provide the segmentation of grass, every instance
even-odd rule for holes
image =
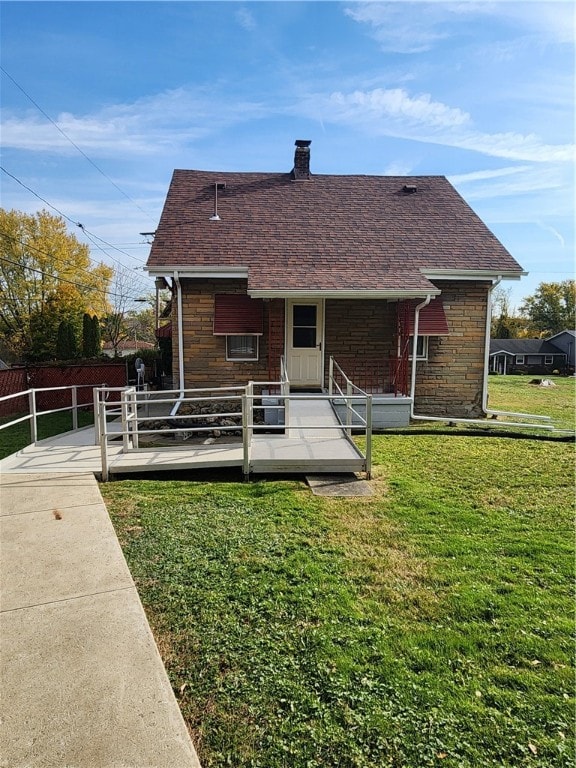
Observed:
[[[507,410],[551,416],[557,426],[564,429],[575,429],[575,411],[574,402],[576,382],[576,378],[553,376],[547,377],[556,385],[552,387],[540,387],[529,382],[545,377],[519,376],[489,376],[489,407],[499,410]]]
[[[455,433],[378,435],[374,441],[374,496],[355,499],[314,497],[299,479],[254,482],[129,480],[101,486],[203,767],[268,768],[392,768],[565,767],[574,765],[573,567],[574,561],[573,509],[574,493],[573,443],[548,440],[480,439]],[[532,389],[507,398],[503,380],[490,379],[494,407],[528,410],[522,403],[534,397]],[[546,391],[559,400],[573,395],[559,387]],[[550,394],[539,407],[550,409]]]
[[[29,445],[31,440],[30,427],[30,422],[26,420],[0,431],[0,460],[20,450]],[[70,411],[38,416],[38,439],[40,440],[72,430],[72,415]],[[93,423],[93,411],[78,410],[78,425],[82,427]],[[9,422],[26,414],[22,413],[6,417],[0,417],[0,425]]]

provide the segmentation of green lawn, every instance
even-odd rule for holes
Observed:
[[[30,444],[31,437],[30,428],[30,422],[27,420],[10,427],[0,430],[0,459],[10,455]],[[72,415],[70,411],[38,416],[38,439],[40,440],[72,430]],[[93,424],[93,411],[83,409],[78,412],[78,423],[80,427]],[[6,417],[0,417],[0,425],[27,414],[21,413]]]
[[[489,376],[489,407],[499,410],[508,410],[552,416],[558,427],[574,430],[575,425],[575,400],[576,378],[553,376],[548,377],[516,376]],[[556,386],[549,388],[537,386],[529,382],[542,378],[549,378]]]
[[[268,768],[424,768],[431,765],[459,768],[574,766],[574,587],[574,445],[564,441],[403,433],[374,437],[374,496],[367,499],[331,499],[316,497],[297,479],[236,483],[237,475],[201,480],[129,480],[101,486],[203,767]],[[507,396],[507,380],[491,377],[491,406],[524,410],[527,396],[535,408],[550,412],[553,398],[535,404],[533,392]],[[573,382],[560,412],[573,403]],[[546,392],[561,400],[561,387]]]

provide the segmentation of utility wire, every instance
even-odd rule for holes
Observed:
[[[37,268],[26,265],[8,258],[4,256],[0,256],[0,260],[18,267],[24,271],[28,270],[50,278],[58,282],[62,282],[73,285],[81,289],[100,293],[109,296],[125,300],[137,301],[140,297],[127,296],[93,286],[79,283],[44,271]],[[42,255],[50,257],[49,254],[4,232],[0,232],[0,235],[10,240],[37,252]]]
[[[151,214],[143,209],[140,205],[123,190],[103,171],[91,159],[60,127],[24,89],[0,64],[0,69],[4,74],[26,97],[41,113],[88,162],[105,178],[113,185],[115,189],[131,202],[143,213],[152,219]]]
[[[88,230],[80,223],[75,221],[32,189],[2,166],[0,166],[0,170],[3,172],[36,197],[65,219],[83,231],[89,239],[95,238],[107,246],[132,259],[142,264],[142,260],[135,256],[109,243]],[[121,263],[108,254],[105,254],[118,264],[124,267],[126,266]],[[105,253],[104,249],[92,240],[93,244]]]

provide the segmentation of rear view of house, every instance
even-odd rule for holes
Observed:
[[[488,357],[490,290],[500,279],[519,279],[522,268],[443,176],[400,177],[355,175],[317,175],[310,172],[310,141],[297,141],[292,171],[268,173],[175,170],[146,268],[152,276],[165,278],[173,289],[174,381],[182,388],[244,384],[250,380],[278,380],[283,357],[292,391],[324,389],[332,357],[358,385],[369,392],[413,401],[416,412],[433,415],[480,416]]]

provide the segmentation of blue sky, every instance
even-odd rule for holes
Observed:
[[[311,139],[312,173],[445,175],[529,273],[520,283],[508,282],[516,306],[542,282],[574,278],[574,4],[568,2],[406,2],[10,2],[1,3],[1,72],[2,207],[32,212],[51,205],[71,219],[70,230],[90,246],[94,260],[129,266],[136,287],[149,285],[142,268],[150,248],[139,234],[156,228],[173,169],[290,171],[296,138]],[[80,222],[94,237],[88,238],[73,222]]]

